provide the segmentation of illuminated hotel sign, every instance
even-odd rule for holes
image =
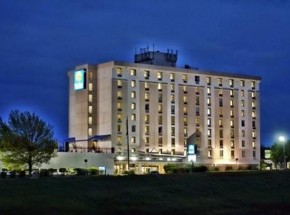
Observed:
[[[188,144],[188,155],[195,155],[196,154],[195,149],[195,145],[194,144],[190,144],[189,146]]]
[[[85,75],[86,74],[85,70],[78,70],[80,71],[75,71],[74,74],[74,89],[76,90],[80,90],[85,89],[86,86],[85,85],[86,82],[84,81],[86,80]]]

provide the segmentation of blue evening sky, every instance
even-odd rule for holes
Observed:
[[[284,0],[245,0],[241,1],[225,0],[102,0],[0,0],[0,116],[6,120],[11,109],[16,109],[32,111],[47,121],[54,127],[56,138],[60,141],[67,137],[68,113],[68,84],[67,71],[71,69],[76,65],[86,63],[100,63],[113,60],[132,62],[135,50],[155,43],[155,48],[165,52],[169,48],[179,51],[178,67],[182,67],[186,64],[206,70],[255,75],[262,76],[261,89],[261,136],[263,145],[271,145],[277,134],[282,132],[290,137],[290,98],[288,94],[290,90],[290,1]]]

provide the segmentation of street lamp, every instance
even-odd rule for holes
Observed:
[[[278,140],[283,144],[283,148],[284,160],[284,170],[286,170],[286,164],[287,166],[286,162],[285,147],[286,141],[286,137],[284,136],[279,136]]]

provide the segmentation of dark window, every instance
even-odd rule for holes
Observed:
[[[199,76],[195,76],[195,83],[198,84],[199,84],[200,80],[200,77]]]

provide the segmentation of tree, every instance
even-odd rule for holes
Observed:
[[[276,166],[279,162],[280,163],[284,162],[284,154],[283,143],[276,142],[272,145],[271,150],[271,159],[274,163]],[[286,161],[288,162],[290,159],[290,141],[288,141],[284,143],[285,145],[285,151]]]
[[[27,112],[28,111],[22,112],[18,110],[12,110],[9,115],[7,124],[0,118],[0,150],[1,152],[0,157],[3,163],[8,166],[14,168],[28,168],[30,176],[34,166],[38,166],[43,163],[47,163],[52,157],[56,156],[55,150],[57,147],[57,142],[53,138],[53,128],[48,124],[33,113]]]

